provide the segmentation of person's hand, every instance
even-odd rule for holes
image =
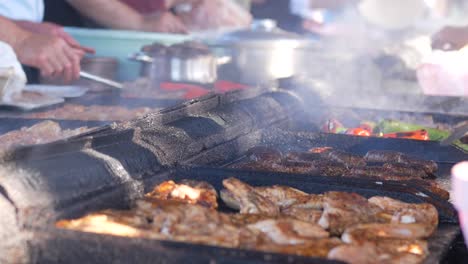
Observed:
[[[187,30],[184,24],[175,16],[169,12],[165,12],[161,13],[157,13],[150,15],[144,16],[142,21],[141,30],[145,31],[154,32],[180,33],[187,33]]]
[[[76,48],[68,44],[63,38],[45,35],[30,33],[24,39],[20,40],[15,48],[19,61],[26,65],[38,68],[44,77],[61,78],[67,83],[68,83],[79,78],[80,68],[80,61],[85,54],[85,51],[79,48]]]
[[[95,50],[92,48],[82,46],[70,35],[64,31],[63,27],[56,24],[47,22],[39,23],[32,22],[28,21],[16,21],[15,23],[22,28],[34,33],[48,35],[62,38],[64,40],[71,46],[75,48],[80,49],[87,53],[95,53]]]
[[[432,38],[432,45],[433,49],[450,50],[458,50],[462,48],[468,44],[468,27],[445,27],[434,35]]]

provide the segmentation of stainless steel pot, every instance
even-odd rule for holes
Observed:
[[[291,77],[297,74],[298,69],[307,65],[307,56],[310,52],[315,47],[314,42],[295,34],[284,31],[276,27],[276,21],[267,19],[257,21],[253,23],[251,29],[231,32],[214,41],[211,45],[212,48],[219,50],[218,53],[232,58],[232,62],[241,76],[241,82],[251,84],[266,83],[281,78]]]
[[[218,58],[212,54],[209,50],[198,50],[182,49],[175,51],[170,47],[162,52],[146,52],[144,51],[133,54],[130,58],[141,63],[141,70],[140,75],[143,77],[148,77],[154,84],[162,81],[183,82],[205,84],[214,83],[218,77],[217,73],[218,65],[227,62],[228,58]]]

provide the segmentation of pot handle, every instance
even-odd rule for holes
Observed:
[[[138,52],[129,56],[128,59],[131,60],[141,62],[151,63],[153,62],[153,58],[150,56],[142,52]]]

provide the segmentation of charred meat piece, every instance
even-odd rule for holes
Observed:
[[[329,159],[336,162],[341,163],[347,167],[348,168],[358,167],[362,167],[366,166],[366,161],[360,156],[340,151],[334,150],[335,151],[331,151],[325,156]]]
[[[390,163],[401,163],[411,165],[415,165],[423,167],[426,173],[430,174],[434,174],[438,169],[437,163],[433,161],[429,161],[417,159],[409,156],[403,153],[393,151],[376,150],[372,151],[368,151],[364,158],[367,162]]]
[[[224,180],[223,181],[223,186],[231,193],[233,198],[239,203],[240,213],[245,214],[263,214],[273,216],[279,215],[279,207],[273,202],[257,193],[253,187],[237,179],[233,178],[229,178]]]
[[[338,235],[344,232],[344,230],[357,224],[377,222],[381,221],[380,216],[383,210],[377,206],[368,202],[366,198],[355,193],[333,192],[324,193],[323,207],[324,205],[323,213],[319,221],[319,225],[328,230],[331,234]]]
[[[438,212],[436,208],[431,204],[426,203],[418,204],[413,204],[407,203],[400,201],[387,197],[376,196],[369,199],[369,203],[374,204],[381,208],[386,212],[392,215],[391,223],[396,223],[409,224],[416,223],[426,225],[431,228],[433,233],[436,229],[438,224]]]
[[[268,219],[261,221],[248,225],[247,228],[253,231],[258,231],[262,233],[270,240],[275,244],[286,245],[290,245],[303,244],[311,239],[328,238],[330,234],[317,224],[307,222],[291,219]]]
[[[286,155],[286,159],[290,161],[303,162],[312,162],[318,160],[322,158],[322,156],[320,153],[300,152],[290,152]]]
[[[245,155],[252,161],[262,161],[275,162],[279,162],[281,161],[283,157],[282,153],[278,150],[273,148],[261,146],[257,146],[248,150]]]
[[[399,163],[384,163],[383,168],[387,169],[397,174],[408,175],[416,176],[420,178],[426,179],[427,178],[434,178],[434,174],[428,174],[424,168],[422,166],[414,165]]]
[[[350,177],[363,177],[376,178],[384,180],[398,181],[403,180],[418,179],[422,179],[419,177],[414,175],[404,174],[397,173],[391,170],[382,167],[374,166],[366,166],[368,167],[360,168],[355,168],[351,169],[350,173]]]
[[[347,175],[351,172],[350,171],[346,166],[341,163],[323,159],[312,162],[312,164],[316,169],[321,176],[336,177]]]
[[[366,224],[361,224],[355,225],[346,229],[342,235],[342,241],[346,243],[363,243],[367,241],[375,241],[385,239],[412,240],[428,238],[432,233],[433,229],[430,226],[422,224],[411,224],[389,223],[370,223]]]
[[[215,209],[218,207],[217,200],[217,193],[213,186],[206,182],[195,181],[191,180],[182,180],[178,185],[173,181],[167,181],[160,184],[154,188],[152,192],[146,194],[146,198],[147,197],[153,198],[161,200],[175,200],[182,201],[186,202],[190,204],[198,204],[210,208]]]
[[[382,163],[405,163],[406,161],[406,155],[400,152],[381,150],[371,150],[373,151],[368,151],[364,158],[367,162]]]
[[[231,166],[231,168],[245,169],[249,170],[260,171],[269,171],[276,172],[289,173],[293,174],[298,173],[302,174],[315,173],[316,170],[310,163],[298,162],[283,161],[279,163],[270,162],[264,161],[259,162],[249,162]]]

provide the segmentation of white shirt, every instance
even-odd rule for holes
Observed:
[[[42,22],[44,15],[44,0],[0,0],[0,15],[4,16],[11,19],[18,20],[25,20],[35,22]]]

